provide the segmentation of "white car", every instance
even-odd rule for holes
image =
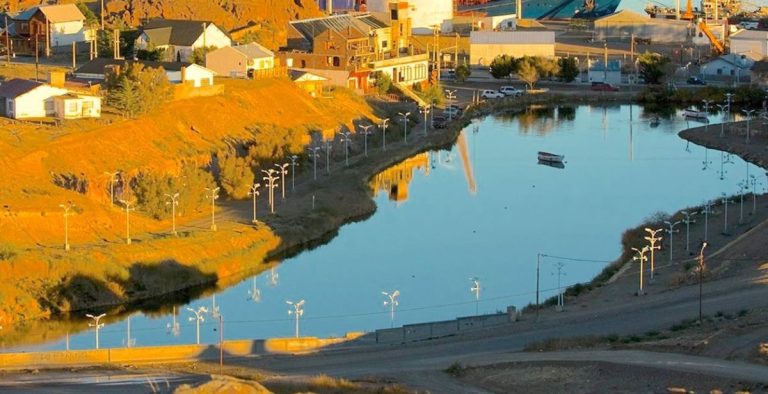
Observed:
[[[511,96],[518,97],[524,94],[524,92],[523,91],[512,86],[503,86],[499,89],[499,93],[500,92],[507,96]]]
[[[481,97],[485,99],[489,99],[504,98],[505,94],[498,91],[492,90],[485,90],[481,93]]]

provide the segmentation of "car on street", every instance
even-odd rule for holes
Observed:
[[[591,88],[592,91],[610,91],[614,92],[619,91],[618,87],[609,83],[601,82],[593,82]]]
[[[459,106],[455,105],[448,105],[443,111],[443,115],[453,118],[460,117],[463,111]]]
[[[505,97],[505,94],[498,91],[492,90],[485,90],[481,93],[481,97],[485,99],[492,99],[501,98]]]
[[[706,85],[706,82],[703,80],[697,77],[693,76],[694,77],[689,77],[686,82],[691,85]]]
[[[524,91],[523,91],[512,86],[502,86],[499,90],[499,92],[503,93],[504,95],[509,96],[518,97],[524,94]]]
[[[443,129],[447,127],[447,123],[448,123],[446,118],[442,116],[434,116],[432,122],[432,127],[436,129]]]

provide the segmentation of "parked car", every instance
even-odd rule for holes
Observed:
[[[613,91],[611,92],[619,91],[619,88],[609,83],[599,82],[593,82],[591,88],[591,90],[596,91]]]
[[[485,99],[490,99],[501,98],[505,97],[505,94],[498,91],[492,90],[485,90],[481,93],[481,97]]]
[[[443,129],[447,127],[447,123],[448,123],[446,118],[442,116],[434,116],[433,120],[432,121],[432,127],[436,129]]]
[[[693,76],[694,77],[690,77],[687,79],[687,83],[691,85],[706,85],[706,82],[703,80],[697,77]]]
[[[500,92],[507,96],[511,96],[518,97],[525,93],[523,91],[512,86],[503,86],[499,89],[499,93]]]

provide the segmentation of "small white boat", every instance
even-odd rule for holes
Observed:
[[[707,112],[703,111],[699,111],[693,108],[688,108],[683,112],[683,116],[687,118],[700,119],[707,119],[708,115]]]
[[[558,163],[562,163],[564,160],[564,155],[559,155],[547,152],[539,151],[538,154],[538,160],[543,162]]]

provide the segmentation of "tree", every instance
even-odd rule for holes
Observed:
[[[165,48],[148,48],[146,49],[140,49],[136,51],[136,57],[141,60],[154,61],[164,61],[166,53]]]
[[[168,214],[169,208],[166,203],[166,194],[173,194],[172,181],[171,177],[162,176],[151,173],[141,173],[133,179],[133,191],[137,201],[138,206],[140,206],[141,210],[156,219],[160,219]]]
[[[458,82],[462,82],[466,81],[471,74],[471,71],[468,65],[464,64],[463,64],[456,67],[455,72],[455,77]]]
[[[490,72],[493,77],[497,79],[505,78],[509,78],[512,74],[516,72],[518,67],[518,63],[514,57],[506,55],[498,55],[492,62],[490,66]]]
[[[122,75],[113,88],[108,89],[107,102],[122,112],[124,117],[130,118],[140,112],[141,105],[139,96],[138,87],[136,81],[130,79]]]
[[[226,193],[234,199],[242,199],[247,197],[251,186],[254,182],[254,174],[246,158],[238,157],[236,152],[227,152],[218,154],[219,173],[220,183]]]
[[[437,83],[437,84],[430,85],[426,88],[422,88],[421,85],[416,85],[415,91],[425,102],[436,105],[442,105],[444,101],[444,90],[441,84]]]
[[[378,93],[381,95],[387,94],[391,89],[392,85],[392,81],[391,77],[387,74],[379,71],[376,75],[375,84]]]
[[[670,59],[657,53],[651,53],[647,51],[638,57],[639,75],[649,84],[657,84],[661,83],[665,75],[665,67],[670,63]]]
[[[208,46],[206,47],[199,47],[194,49],[192,53],[190,58],[190,62],[200,65],[205,65],[205,58],[206,54],[219,48],[216,46]]]
[[[96,25],[100,22],[97,17],[89,7],[81,1],[77,1],[76,5],[85,18],[86,18],[85,25],[91,27]]]
[[[539,80],[540,76],[539,72],[533,63],[528,61],[525,61],[520,64],[517,71],[517,75],[520,79],[528,84],[529,89],[533,89],[534,84]]]
[[[106,84],[108,92],[107,98],[109,104],[122,111],[127,118],[153,111],[171,98],[172,94],[172,88],[166,77],[165,71],[161,68],[144,67],[141,63],[126,63],[123,69],[113,74],[110,74],[106,80]]]
[[[566,82],[573,82],[580,73],[575,57],[568,57],[566,58],[560,58],[558,61],[559,67],[560,69],[558,75],[561,81]]]

